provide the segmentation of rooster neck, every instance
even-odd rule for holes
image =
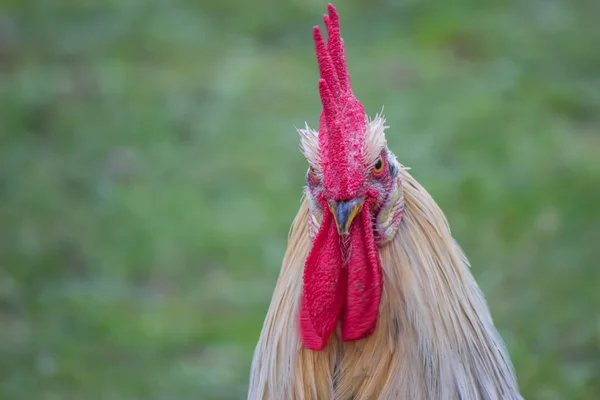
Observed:
[[[444,216],[431,197],[403,168],[401,172],[406,206],[399,232],[389,244],[380,249],[384,283],[376,331],[367,339],[342,343],[334,332],[323,351],[312,351],[302,347],[298,333],[297,314],[302,286],[303,264],[311,244],[308,228],[309,213],[307,202],[303,203],[291,230],[288,248],[265,323],[254,355],[248,399],[347,399],[358,398],[381,399],[459,398],[466,399],[521,399],[508,355],[492,321],[487,305],[469,270],[466,259],[450,235]]]

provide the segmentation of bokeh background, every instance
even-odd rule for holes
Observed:
[[[244,399],[250,362],[282,260],[289,226],[299,207],[306,167],[294,127],[316,126],[320,107],[311,30],[326,9],[324,1],[147,0],[75,1],[2,0],[0,8],[0,399]],[[487,297],[497,325],[509,348],[526,399],[600,399],[600,86],[600,2],[579,0],[495,1],[355,0],[338,2],[354,90],[371,117],[385,105],[389,146],[445,210],[454,233],[473,263],[472,270]]]

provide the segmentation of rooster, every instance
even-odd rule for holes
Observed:
[[[406,170],[387,147],[385,136],[385,119],[381,114],[370,120],[351,89],[337,11],[330,3],[324,21],[327,32],[326,44],[318,26],[312,29],[320,75],[318,87],[322,105],[318,131],[300,128],[301,149],[309,164],[304,199],[291,227],[282,267],[252,362],[248,400],[322,399],[465,399],[522,399],[509,356],[492,320],[487,304],[470,271],[468,261],[451,235],[445,216],[429,194]]]

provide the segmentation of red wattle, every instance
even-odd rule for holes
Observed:
[[[301,302],[300,317],[300,326],[301,336],[304,346],[313,350],[322,350],[336,327],[338,321],[341,317],[341,339],[345,341],[357,340],[368,336],[375,330],[383,284],[381,266],[372,228],[369,207],[365,205],[359,215],[353,223],[350,230],[350,256],[348,264],[344,267],[339,236],[332,215],[325,212],[321,226],[305,263],[304,276],[304,284]]]
[[[320,229],[316,236],[311,250],[305,262],[304,275],[304,284],[301,302],[300,319],[300,327],[302,340],[306,348],[314,350],[323,350],[331,334],[335,329],[345,299],[346,277],[342,270],[343,262],[339,244],[339,236],[332,215],[325,212]]]
[[[353,224],[350,231],[351,249],[351,254],[348,266],[347,291],[345,304],[342,314],[342,340],[347,341],[361,339],[370,335],[375,330],[383,284],[382,273],[378,251],[374,238],[369,209],[365,204],[360,214]]]

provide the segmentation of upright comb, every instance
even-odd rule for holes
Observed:
[[[364,175],[362,171],[362,149],[366,127],[366,117],[363,105],[355,97],[351,88],[343,41],[340,36],[339,16],[333,4],[328,4],[328,15],[324,15],[323,19],[327,30],[328,42],[326,46],[319,26],[314,26],[313,35],[320,75],[319,84],[319,90],[323,109],[320,116],[319,127],[319,146],[323,155],[324,186],[339,199],[351,199],[364,182]]]

